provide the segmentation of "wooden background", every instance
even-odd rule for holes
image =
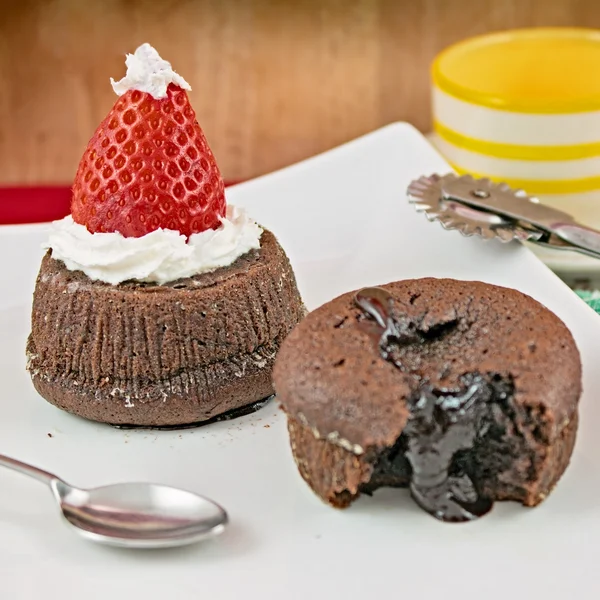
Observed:
[[[460,39],[493,30],[536,25],[572,25],[600,27],[600,0],[61,0],[0,0],[0,183],[70,182],[87,141],[116,98],[108,81],[124,74],[124,54],[147,40],[192,84],[191,100],[227,179],[244,179],[289,164],[391,122],[405,119],[426,132],[430,122],[428,67],[437,51]]]

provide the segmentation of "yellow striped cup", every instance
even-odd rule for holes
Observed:
[[[434,130],[434,143],[457,171],[503,181],[539,197],[542,201],[569,212],[589,225],[600,227],[600,30],[568,28],[536,28],[490,34],[466,40],[448,48],[438,55],[432,66]]]

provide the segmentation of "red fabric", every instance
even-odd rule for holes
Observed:
[[[46,222],[62,218],[70,213],[71,188],[67,186],[41,186],[37,187],[0,187],[0,225]],[[231,186],[231,182],[225,184]]]
[[[17,224],[43,222],[62,218],[70,212],[71,188],[66,186],[48,186],[46,187],[0,187],[0,224]]]

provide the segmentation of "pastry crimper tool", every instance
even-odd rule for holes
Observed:
[[[460,176],[450,173],[442,176],[437,174],[421,177],[410,184],[408,188],[409,201],[431,221],[439,221],[445,229],[456,229],[466,236],[478,235],[487,239],[497,238],[504,242],[515,240],[526,241],[554,249],[575,251],[600,259],[600,232],[578,223],[569,214],[539,203],[538,199],[528,195],[522,190],[513,190],[505,183],[495,183],[486,178],[476,179],[469,175]]]

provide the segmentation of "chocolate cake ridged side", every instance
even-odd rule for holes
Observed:
[[[358,456],[349,451],[326,440],[318,438],[311,429],[293,418],[288,418],[288,429],[292,453],[300,474],[313,491],[326,502],[337,508],[347,508],[358,496],[362,485],[368,483],[372,476],[373,466],[364,456]]]
[[[43,397],[59,407],[89,419],[118,424],[157,426],[183,425],[212,418],[219,414],[251,404],[272,394],[271,371],[279,345],[305,313],[289,261],[273,235],[266,230],[261,237],[261,249],[246,254],[229,267],[164,285],[128,282],[115,286],[91,280],[82,272],[70,271],[48,253],[43,259],[34,294],[31,332],[28,343],[28,365],[34,384]]]

